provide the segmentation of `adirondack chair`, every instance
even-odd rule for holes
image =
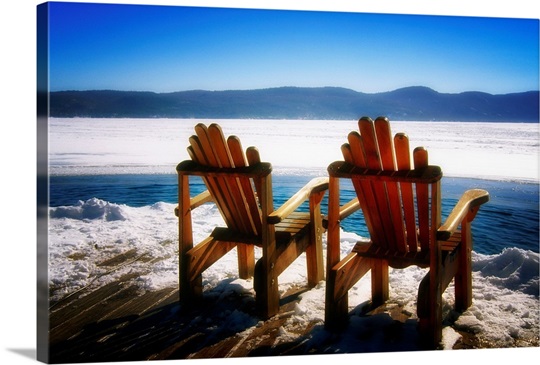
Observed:
[[[179,201],[176,213],[179,217],[180,273],[180,302],[186,305],[197,304],[202,297],[202,273],[228,252],[236,247],[238,255],[239,277],[247,279],[253,276],[256,307],[259,315],[264,318],[273,317],[279,310],[278,276],[304,252],[306,253],[308,286],[312,287],[325,278],[322,243],[322,218],[320,205],[328,186],[328,178],[315,178],[302,188],[278,209],[274,211],[271,174],[272,168],[271,163],[261,162],[258,150],[254,147],[249,147],[244,155],[240,141],[235,135],[226,140],[220,126],[215,124],[208,125],[196,124],[194,134],[189,141],[188,152],[191,158],[177,165]],[[192,230],[191,211],[202,204],[213,201],[218,207],[226,226],[215,228],[208,237],[194,246]],[[208,190],[192,198],[190,194],[189,176],[198,176],[202,178]],[[255,265],[254,246],[262,247],[262,256]],[[309,212],[296,211],[305,201],[309,201]]]
[[[437,347],[442,337],[442,295],[451,281],[455,280],[455,308],[461,312],[472,304],[471,253],[472,247],[471,224],[480,206],[489,200],[489,193],[480,189],[469,190],[464,193],[442,226],[441,223],[441,167],[428,165],[428,154],[426,149],[418,146],[414,151],[412,168],[407,134],[399,133],[392,139],[389,120],[381,117],[374,122],[366,117],[359,119],[359,132],[353,131],[348,136],[348,142],[342,146],[344,161],[337,161],[329,165],[329,196],[327,236],[327,281],[325,311],[325,328],[333,331],[343,329],[348,323],[348,290],[371,269],[372,307],[377,308],[389,298],[389,267],[400,268],[416,265],[430,270],[419,285],[417,308],[421,341],[429,347]],[[357,243],[344,259],[340,257],[340,222],[361,208],[370,236],[370,243]],[[342,178],[351,180],[357,197],[340,207],[340,182]]]

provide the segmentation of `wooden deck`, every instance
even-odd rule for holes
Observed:
[[[235,328],[215,328],[216,321],[227,324],[227,316],[237,310],[250,313],[254,310],[254,301],[235,295],[223,298],[205,298],[205,302],[196,310],[182,310],[178,302],[178,289],[172,288],[140,294],[135,286],[124,284],[130,282],[131,276],[126,276],[123,280],[106,285],[79,299],[74,297],[52,308],[50,318],[51,327],[50,336],[50,361],[54,363],[149,360],[156,359],[214,358],[298,354],[304,354],[302,344],[304,337],[312,328],[311,324],[299,329],[298,339],[280,346],[274,346],[274,341],[280,328],[292,313],[295,301],[302,288],[287,294],[279,314],[266,322],[253,323],[250,331],[243,331],[251,328],[240,328],[234,323]],[[213,308],[217,303],[223,312],[217,314],[222,318],[213,318],[216,314]]]
[[[178,288],[169,288],[157,291],[140,292],[134,281],[139,273],[130,273],[115,281],[96,288],[86,288],[55,303],[50,304],[50,363],[101,362],[170,359],[245,357],[256,356],[325,354],[334,351],[328,342],[313,341],[311,334],[316,330],[322,331],[322,323],[299,323],[284,343],[276,341],[281,328],[294,312],[294,308],[299,296],[306,288],[298,287],[283,295],[279,314],[266,321],[256,321],[254,297],[232,293],[221,297],[205,295],[203,303],[196,309],[187,310],[178,304]],[[371,315],[382,312],[389,313],[395,322],[386,332],[390,340],[399,341],[399,328],[410,318],[408,314],[395,305],[391,310],[381,307],[365,315]],[[466,348],[489,347],[478,343],[473,336],[464,334],[464,339],[457,344],[455,348]],[[102,265],[120,265],[135,254],[130,252],[112,259]],[[245,323],[237,318],[228,321],[230,315],[245,316]],[[215,309],[216,305],[221,309],[218,313]]]

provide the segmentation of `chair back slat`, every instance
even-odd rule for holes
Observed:
[[[418,215],[418,224],[419,238],[422,250],[425,250],[429,249],[430,239],[430,220],[431,216],[430,207],[430,196],[429,185],[423,184],[416,184]],[[414,169],[420,169],[428,166],[428,154],[426,148],[418,147],[413,150]]]
[[[370,169],[377,170],[381,170],[381,164],[379,151],[375,129],[374,124],[372,120],[368,118],[363,118],[359,120],[358,124],[363,143],[366,160],[366,167]]]
[[[414,200],[413,184],[408,182],[399,182],[403,207],[403,212],[408,252],[416,252],[418,248],[418,239],[416,229],[416,216]],[[411,169],[411,160],[408,136],[402,133],[397,133],[394,138],[394,142],[396,154],[397,171],[406,171]]]
[[[249,164],[250,165],[256,165],[262,162],[260,156],[259,151],[256,147],[252,146],[251,146],[246,149],[246,157]],[[254,182],[255,188],[258,196],[261,197],[262,195],[262,184],[260,179],[256,179]],[[271,211],[273,211],[273,205],[272,205],[267,208]]]
[[[406,243],[403,211],[399,186],[398,182],[385,182],[385,186],[389,203],[389,213],[394,236],[390,243],[390,250],[404,253],[408,251]],[[382,170],[387,171],[396,171],[396,154],[391,131],[390,124],[387,118],[378,118],[375,122],[375,127],[381,160]]]

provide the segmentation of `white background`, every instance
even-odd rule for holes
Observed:
[[[2,1],[0,13],[1,61],[1,99],[2,130],[0,147],[2,159],[0,179],[1,183],[2,205],[0,209],[2,234],[0,257],[1,277],[1,299],[0,322],[1,334],[0,357],[3,364],[27,364],[35,362],[36,342],[36,240],[35,236],[36,198],[36,123],[36,7],[41,1],[12,1]],[[91,1],[99,3],[124,3],[254,8],[368,12],[414,14],[451,15],[532,18],[538,19],[540,12],[536,3],[530,0],[501,1],[465,0],[423,0],[359,0],[355,1],[335,0],[331,2],[320,0],[250,0],[205,0],[135,1],[118,0],[114,1]],[[420,360],[435,360],[445,364],[463,360],[468,363],[487,362],[494,364],[503,364],[516,359],[532,361],[540,355],[539,348],[527,349],[456,351],[432,354],[422,354]],[[365,354],[314,358],[333,361],[345,358],[352,361],[381,361],[384,355],[384,362],[418,363],[418,354]],[[222,364],[247,363],[253,359],[201,360],[196,363]],[[308,361],[306,358],[288,357],[279,360],[292,364],[294,360]],[[256,359],[269,364],[273,359]],[[169,361],[166,363],[181,363],[181,361]]]

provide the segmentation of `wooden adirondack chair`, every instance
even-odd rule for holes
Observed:
[[[176,214],[179,218],[180,272],[180,302],[189,305],[196,303],[202,298],[202,273],[230,250],[236,247],[238,252],[239,277],[246,278],[253,276],[257,310],[261,317],[268,318],[276,314],[279,309],[278,277],[301,253],[306,252],[308,285],[312,287],[325,278],[322,246],[322,219],[320,204],[328,185],[328,178],[314,178],[278,209],[274,211],[271,174],[272,168],[271,163],[261,162],[258,150],[254,147],[249,147],[244,155],[240,141],[236,136],[231,136],[226,140],[219,125],[213,124],[207,127],[203,123],[195,126],[196,135],[191,136],[188,149],[191,159],[182,162],[177,166],[179,202]],[[191,211],[200,205],[211,200],[217,205],[227,227],[216,227],[210,235],[197,245],[193,245]],[[189,176],[200,176],[209,190],[191,199],[189,187]],[[262,247],[262,256],[255,265],[254,246]],[[296,208],[309,199],[309,212],[298,212]]]
[[[378,118],[375,122],[365,117],[359,120],[359,133],[354,131],[349,134],[347,143],[342,146],[344,161],[338,161],[329,165],[329,190],[326,305],[325,310],[325,327],[330,330],[342,329],[348,322],[348,290],[371,269],[372,291],[372,306],[376,307],[384,303],[389,297],[388,267],[401,268],[414,265],[430,269],[419,286],[417,309],[421,339],[430,347],[437,347],[442,337],[442,295],[451,281],[455,279],[455,310],[464,310],[472,304],[471,255],[472,245],[471,224],[480,206],[489,200],[489,193],[480,189],[472,189],[464,193],[442,226],[440,181],[442,177],[441,167],[428,165],[428,152],[422,147],[414,149],[412,169],[408,138],[404,133],[398,133],[392,138],[388,118]],[[361,208],[370,236],[370,243],[358,243],[346,257],[340,259],[340,221]],[[351,179],[358,197],[340,208],[340,189],[339,182],[341,178]]]

